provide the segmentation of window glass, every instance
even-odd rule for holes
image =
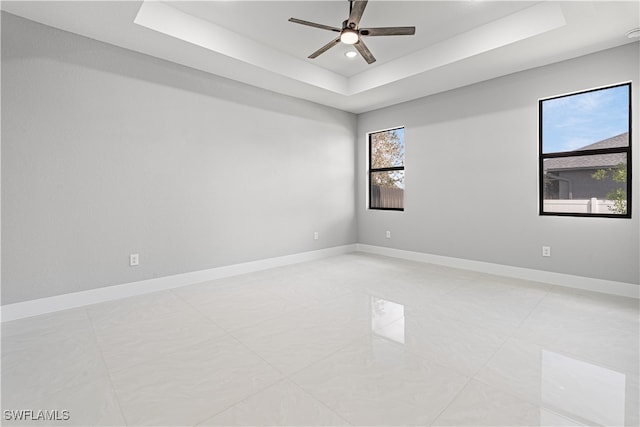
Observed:
[[[404,166],[404,129],[398,129],[394,130],[381,132],[371,134],[371,142],[372,162],[371,167],[375,169],[400,166]]]
[[[629,146],[629,98],[630,94],[629,85],[620,85],[571,95],[563,96],[542,101],[542,149],[543,153],[579,151],[592,148],[600,148],[602,141],[609,141],[617,146]]]
[[[373,209],[404,210],[404,162],[405,154],[404,127],[369,134],[369,207]]]
[[[630,137],[631,133],[630,104],[631,84],[625,84],[547,99],[540,101],[540,213],[550,215],[630,217],[631,188],[630,171],[631,164]]]
[[[627,157],[626,153],[617,153],[570,157],[564,157],[548,159],[544,161],[544,212],[558,212],[614,214],[626,214],[627,206]]]

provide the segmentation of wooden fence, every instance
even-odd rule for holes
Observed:
[[[405,206],[403,205],[404,193],[404,189],[393,187],[383,187],[372,185],[371,190],[370,208],[388,208],[401,209]]]

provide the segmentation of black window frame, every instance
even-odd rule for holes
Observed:
[[[393,131],[401,129],[405,130],[405,126],[400,126],[368,133],[368,165],[369,169],[368,174],[368,209],[372,210],[395,211],[404,211],[404,196],[403,194],[402,208],[378,207],[372,207],[371,203],[373,198],[372,196],[373,190],[372,185],[374,173],[397,171],[405,171],[405,161],[404,157],[402,166],[379,168],[373,168],[372,147],[372,137],[376,134]]]
[[[539,99],[538,111],[539,157],[539,216],[546,216],[582,217],[595,218],[599,217],[608,218],[617,218],[630,219],[632,210],[632,126],[632,82],[625,82],[566,94]],[[610,89],[624,86],[628,86],[628,130],[629,136],[627,147],[618,147],[570,151],[547,153],[543,153],[543,102],[549,100],[562,98],[587,93]],[[627,174],[626,187],[627,201],[625,214],[605,213],[599,213],[548,212],[544,211],[545,192],[544,181],[544,162],[546,159],[557,158],[578,157],[583,156],[607,154],[617,154],[625,152],[627,161]]]

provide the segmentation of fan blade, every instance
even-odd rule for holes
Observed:
[[[295,18],[289,18],[288,22],[291,22],[303,25],[314,27],[316,28],[328,30],[336,32],[341,32],[341,29],[321,24],[319,24]]]
[[[313,59],[317,57],[331,48],[340,42],[340,37],[338,37],[308,56],[308,58]]]
[[[367,4],[367,0],[357,0],[352,2],[352,7],[350,15],[348,19],[349,24],[353,24],[355,25],[354,29],[358,27],[363,14]]]
[[[364,28],[359,30],[360,35],[365,36],[385,36],[408,35],[415,35],[415,27],[391,27],[369,28]]]
[[[359,41],[353,45],[358,51],[369,65],[376,61],[375,57],[373,55],[361,39],[360,41]]]

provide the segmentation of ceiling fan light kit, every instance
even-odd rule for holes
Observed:
[[[313,27],[339,33],[339,36],[311,54],[308,58],[313,59],[325,52],[337,44],[341,42],[348,45],[353,45],[368,64],[372,64],[376,59],[365,44],[361,37],[372,36],[384,36],[415,35],[415,27],[391,27],[369,28],[360,28],[360,21],[366,7],[368,0],[349,0],[350,4],[350,11],[349,18],[342,23],[342,28],[334,27],[294,18],[289,19],[290,22]]]
[[[350,45],[355,44],[359,39],[358,33],[355,31],[346,29],[341,32],[340,39],[340,41],[345,44]]]

